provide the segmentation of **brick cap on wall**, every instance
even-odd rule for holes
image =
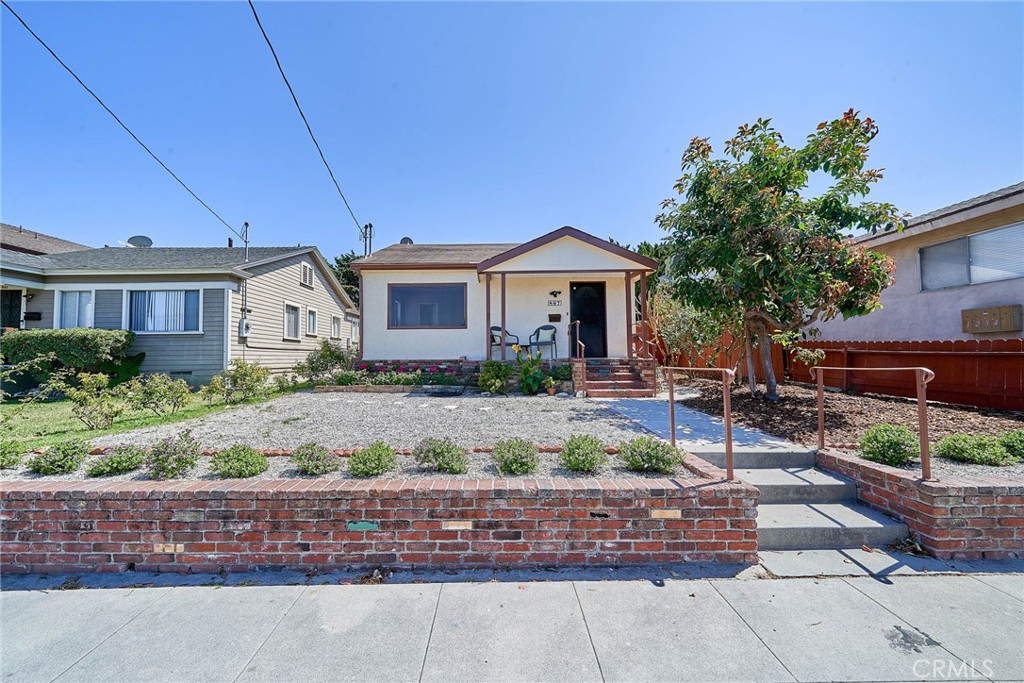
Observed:
[[[834,459],[840,464],[863,468],[901,479],[907,483],[916,485],[922,491],[938,494],[951,493],[951,489],[984,489],[988,492],[1024,495],[1024,481],[1015,481],[1005,477],[974,475],[941,475],[936,479],[923,481],[920,471],[908,470],[874,462],[850,453],[827,448],[819,455]]]

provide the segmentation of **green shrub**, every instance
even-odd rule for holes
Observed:
[[[595,437],[588,435],[572,435],[567,439],[560,456],[561,464],[568,469],[579,472],[592,473],[601,468],[607,461],[607,457],[603,443]]]
[[[570,364],[562,364],[553,370],[550,376],[554,378],[557,381],[562,382],[573,380],[572,367]]]
[[[920,449],[918,436],[908,428],[887,423],[881,423],[868,428],[862,436],[859,443],[862,455],[865,459],[884,464],[899,467],[906,465],[914,458],[920,455]]]
[[[999,438],[1000,443],[1010,456],[1018,461],[1024,460],[1024,428],[1004,433]]]
[[[146,457],[145,449],[132,445],[119,445],[96,459],[87,467],[86,472],[88,476],[93,477],[107,476],[125,473],[139,469],[144,464]]]
[[[941,439],[936,445],[936,454],[940,457],[956,461],[982,465],[1001,466],[1013,464],[1017,461],[1003,445],[998,437],[987,435],[978,435],[956,434]]]
[[[168,373],[155,373],[141,377],[137,377],[120,386],[132,407],[138,410],[150,410],[156,415],[173,414],[185,406],[189,399],[190,393],[190,387],[184,379],[173,379]]]
[[[369,376],[367,372],[363,370],[345,370],[335,374],[333,380],[336,385],[342,386],[363,385],[369,383]]]
[[[96,370],[105,362],[123,358],[134,342],[135,336],[131,331],[88,328],[13,330],[3,335],[3,354],[8,363],[15,364],[51,354],[53,360],[49,367],[41,369],[35,376],[45,376],[50,370],[61,367],[76,370]]]
[[[621,444],[619,448],[620,456],[630,470],[644,472],[658,472],[668,474],[673,473],[676,467],[682,460],[681,454],[675,447],[657,438],[644,436]]]
[[[464,449],[450,439],[433,439],[429,438],[423,440],[414,448],[413,455],[418,463],[423,467],[453,474],[465,474],[469,468],[469,459]]]
[[[10,439],[6,439],[0,440],[0,469],[12,469],[20,465],[25,450],[21,443]]]
[[[184,430],[176,436],[166,438],[151,447],[147,461],[151,477],[155,479],[165,479],[184,476],[196,466],[202,451],[200,444],[193,438],[189,430]]]
[[[109,376],[99,373],[79,373],[74,384],[62,383],[60,388],[68,399],[74,404],[71,412],[92,430],[108,429],[118,417],[124,413],[128,406],[124,387],[109,387]]]
[[[498,442],[495,446],[492,456],[500,474],[510,473],[516,475],[525,475],[533,472],[539,467],[539,458],[537,449],[532,443],[517,438]]]
[[[507,381],[511,375],[512,369],[510,366],[500,361],[488,360],[482,364],[478,380],[478,385],[481,390],[492,393],[501,394],[507,394]]]
[[[349,470],[355,475],[361,477],[379,476],[397,467],[397,455],[394,449],[379,440],[368,447],[356,452],[349,457]]]
[[[214,454],[211,459],[211,470],[222,478],[228,478],[232,479],[253,477],[266,471],[269,467],[268,459],[264,454],[247,445],[235,444]]]
[[[518,367],[518,385],[521,392],[525,395],[536,395],[542,387],[544,375],[541,358],[541,352],[532,353],[518,345],[512,345],[516,355],[516,360]]]
[[[356,357],[355,353],[339,343],[326,339],[322,339],[318,347],[313,351],[309,353],[305,361],[296,365],[294,369],[296,373],[314,382],[319,382],[342,370],[350,369],[352,364]]]
[[[91,450],[91,446],[87,442],[77,439],[68,439],[49,447],[42,453],[29,458],[28,465],[29,470],[40,475],[68,474],[76,471],[83,463]]]
[[[315,443],[306,443],[292,450],[291,461],[300,473],[310,475],[321,475],[338,470],[341,465],[341,459],[326,448]]]
[[[111,360],[105,361],[99,365],[99,371],[111,378],[112,385],[118,385],[128,381],[140,374],[141,366],[145,359],[145,352],[141,352],[133,355],[127,355]]]
[[[264,367],[255,362],[249,363],[240,359],[231,360],[230,367],[222,371],[218,375],[214,376],[208,384],[200,388],[199,395],[210,403],[221,400],[227,403],[235,403],[263,397],[269,393],[270,387],[268,383],[270,374],[269,368]]]

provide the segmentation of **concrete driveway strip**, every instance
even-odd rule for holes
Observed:
[[[967,576],[941,576],[922,581],[910,577],[894,581],[891,587],[870,579],[854,578],[846,581],[892,612],[926,633],[959,659],[967,662],[981,674],[994,680],[1007,681],[1024,681],[1024,604],[1008,596],[999,590]]]
[[[285,681],[300,678],[304,681],[415,681],[419,679],[441,586],[437,584],[311,586],[302,596],[239,677],[239,681]]]
[[[231,681],[240,673],[305,588],[301,586],[271,586],[252,590],[246,587],[230,588],[202,587],[174,588],[164,600],[157,601],[130,624],[105,641],[60,677],[58,681]],[[93,596],[100,591],[82,591]]]
[[[553,583],[514,583],[446,584],[442,590],[423,672],[423,681],[596,681],[601,679],[601,674],[573,586],[571,582]]]
[[[51,681],[121,628],[136,618],[146,609],[165,597],[173,589],[167,588],[113,589],[101,591],[50,591],[0,592],[0,681]]]
[[[576,587],[591,635],[606,681],[756,681],[763,682],[795,680],[708,581],[673,581],[660,586],[639,582],[577,582]]]
[[[913,624],[893,614],[847,583],[840,580],[788,579],[776,581],[714,581],[714,585],[787,668],[801,681],[895,681],[921,678],[915,671],[915,662],[955,659],[935,641],[935,634],[923,633]]]
[[[1024,601],[1024,574],[1009,574],[1005,575],[980,575],[973,578],[1001,591],[1021,601]]]

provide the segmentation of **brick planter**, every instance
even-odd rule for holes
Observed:
[[[864,460],[856,456],[826,449],[817,454],[817,464],[821,467],[852,479],[856,482],[859,499],[865,504],[898,518],[909,526],[916,539],[928,552],[941,559],[1013,558],[1024,557],[1024,483],[993,477],[943,477],[938,481],[924,482],[914,473]]]
[[[756,489],[745,484],[683,479],[597,480],[593,479],[491,480],[312,480],[68,482],[12,481],[0,483],[0,571],[62,573],[138,571],[189,572],[245,571],[260,568],[324,569],[373,566],[414,567],[483,567],[561,565],[618,565],[696,561],[748,563],[757,559]]]

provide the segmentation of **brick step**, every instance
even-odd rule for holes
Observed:
[[[647,385],[639,379],[624,381],[615,381],[593,380],[588,379],[585,387],[588,391],[592,389],[648,389]]]
[[[589,386],[586,388],[587,396],[593,398],[638,398],[653,397],[656,393],[651,389],[591,389]]]
[[[588,380],[614,380],[618,379],[629,380],[638,380],[642,378],[638,373],[632,372],[588,372],[586,376]]]

